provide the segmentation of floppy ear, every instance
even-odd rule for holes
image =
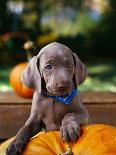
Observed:
[[[41,77],[39,71],[37,67],[37,56],[34,56],[30,61],[26,68],[22,74],[22,75],[21,79],[23,84],[28,87],[32,89],[38,90],[36,91],[39,93],[41,93]]]
[[[85,81],[87,75],[87,71],[84,65],[75,53],[73,53],[73,55],[75,66],[74,77],[75,75],[75,81],[77,86],[81,84]]]

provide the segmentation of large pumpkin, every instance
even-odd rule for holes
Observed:
[[[91,125],[84,127],[83,127],[81,136],[77,141],[77,142],[70,144],[72,148],[73,155],[116,155],[116,128],[111,126],[105,125],[95,124],[97,125]],[[46,132],[48,133],[42,132],[40,133],[35,136],[30,140],[25,149],[22,155],[58,155],[68,150],[68,144],[63,142],[59,134],[59,131],[54,131],[52,132]],[[11,139],[2,144],[0,147],[0,155],[5,155],[5,150],[11,140]]]
[[[26,67],[28,63],[29,62],[23,62],[25,63],[21,63],[15,66],[12,70],[9,77],[10,83],[16,93],[24,97],[29,97],[30,99],[33,95],[34,90],[33,92],[33,90],[26,87],[21,81],[21,75],[24,70]]]

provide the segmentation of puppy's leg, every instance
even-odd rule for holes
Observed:
[[[88,119],[89,117],[88,112],[84,106],[80,103],[80,105],[78,102],[78,105],[77,112],[74,112],[66,114],[63,119],[62,124],[60,128],[61,134],[61,138],[62,136],[63,140],[69,142],[69,141],[73,141],[77,140],[77,139],[80,135],[81,134],[81,130],[80,126],[86,124],[88,124]]]
[[[20,129],[15,138],[8,147],[7,150],[6,155],[20,155],[22,151],[23,151],[26,144],[30,139],[31,138],[41,130],[43,126],[42,119],[43,115],[42,117],[42,111],[40,106],[39,108],[39,103],[43,102],[41,101],[42,99],[38,96],[37,92],[35,92],[33,98],[32,102],[31,113],[29,118],[26,122],[24,126]]]
[[[42,123],[35,117],[30,117],[23,127],[20,129],[15,138],[8,147],[6,153],[6,155],[20,155],[22,151],[23,151],[25,146],[26,146],[26,144],[30,139],[32,137],[40,131],[42,127]]]

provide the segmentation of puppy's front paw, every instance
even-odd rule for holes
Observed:
[[[23,145],[19,144],[16,143],[15,140],[12,142],[11,143],[8,147],[6,151],[6,155],[21,155],[21,154],[23,150]]]
[[[63,140],[64,141],[68,141],[66,142],[72,141],[76,141],[80,135],[81,133],[80,124],[79,126],[76,122],[72,121],[72,122],[64,124],[62,124],[62,126],[60,128],[61,136]]]

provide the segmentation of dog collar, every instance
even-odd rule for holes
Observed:
[[[56,101],[67,105],[70,104],[71,100],[78,94],[78,89],[77,88],[73,88],[71,92],[67,94],[59,96],[55,96],[47,95],[48,97],[54,99],[52,100],[56,100]]]

